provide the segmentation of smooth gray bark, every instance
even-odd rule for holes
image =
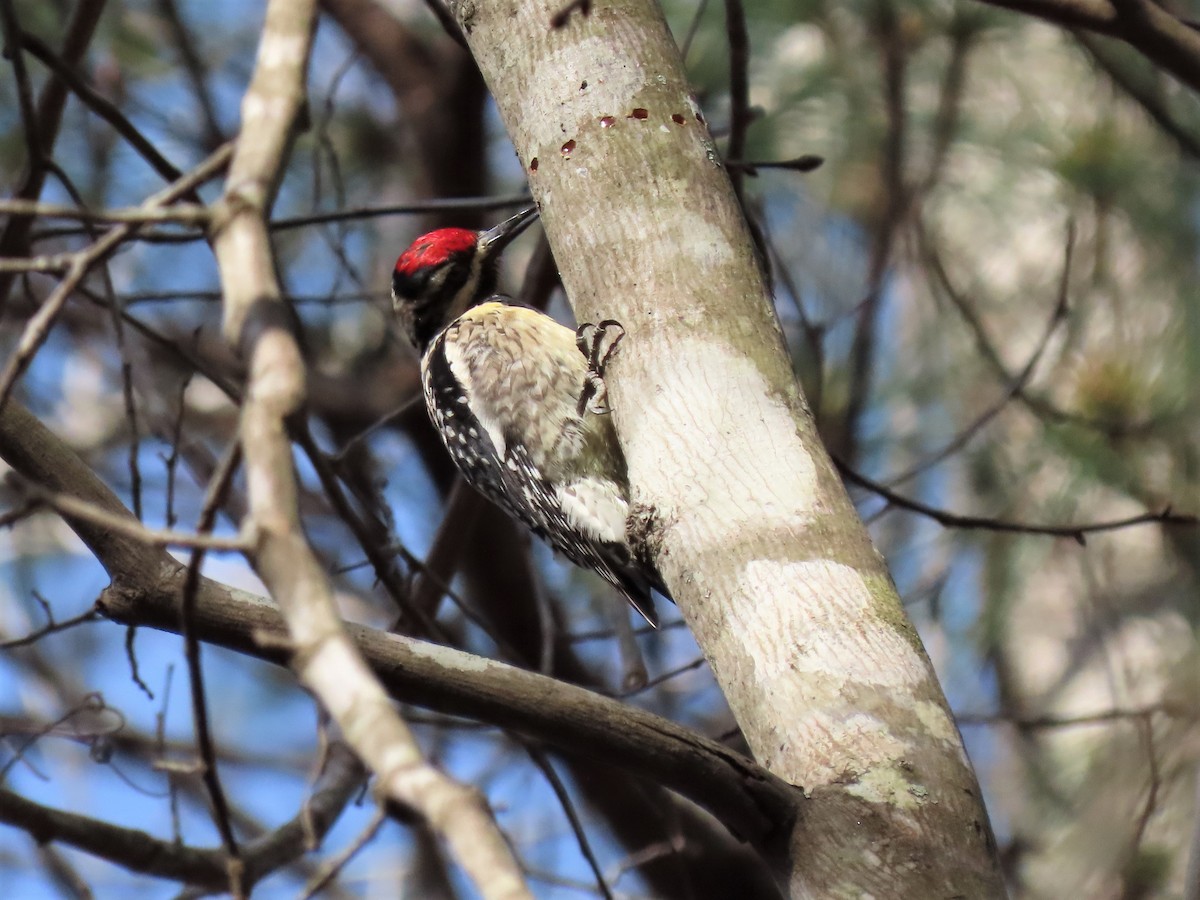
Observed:
[[[827,457],[793,375],[740,211],[701,112],[690,95],[678,52],[657,6],[646,0],[619,0],[572,13],[563,29],[551,28],[558,0],[460,0],[451,6],[494,94],[532,189],[579,321],[619,320],[628,332],[607,378],[648,545],[708,659],[757,759],[807,797],[797,820],[785,823],[769,857],[794,897],[984,898],[1004,895],[991,834],[972,769],[925,651],[902,609],[894,587]]]

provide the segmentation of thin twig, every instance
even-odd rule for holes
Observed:
[[[64,517],[86,521],[120,533],[154,547],[198,548],[223,552],[248,552],[254,543],[241,535],[228,537],[145,527],[136,520],[107,510],[72,496],[48,490],[11,472],[6,480],[13,489],[25,493],[36,502],[52,509]]]
[[[43,218],[75,220],[85,222],[112,224],[154,224],[169,223],[205,227],[210,219],[210,210],[205,206],[189,203],[179,203],[166,208],[149,208],[145,206],[100,210],[93,210],[82,207],[19,199],[0,199],[0,214],[7,215],[33,216]]]
[[[937,109],[932,126],[932,145],[926,157],[924,175],[915,178],[914,197],[928,197],[950,169],[946,164],[951,148],[960,134],[959,125],[966,82],[967,63],[971,52],[979,43],[978,38],[982,30],[978,12],[959,5],[949,26],[950,50],[939,89]]]
[[[40,739],[52,734],[60,734],[85,743],[90,746],[96,739],[119,731],[124,727],[125,717],[119,711],[107,705],[101,694],[94,692],[83,696],[77,704],[57,719],[28,729],[25,740],[19,743],[14,751],[13,757],[0,768],[0,785],[6,780],[13,767],[24,758],[27,751]],[[64,726],[78,715],[89,713],[97,716],[109,711],[115,715],[116,721],[106,727],[89,729],[82,727],[73,728],[63,732]]]
[[[908,70],[908,50],[900,29],[899,10],[888,0],[878,0],[873,5],[871,24],[880,47],[880,63],[887,127],[879,161],[879,175],[883,185],[874,219],[865,297],[855,312],[855,327],[848,360],[849,382],[841,427],[842,445],[834,449],[851,462],[857,461],[861,440],[860,429],[872,392],[878,341],[878,330],[886,279],[897,239],[909,207],[910,195],[905,176],[908,147],[909,112],[905,99]]]
[[[192,381],[193,373],[189,371],[181,381],[177,399],[177,411],[172,421],[169,453],[162,457],[164,465],[166,482],[165,501],[165,520],[168,528],[173,528],[176,521],[175,498],[180,447],[183,436],[183,426],[187,410],[187,390]]]
[[[52,879],[60,888],[65,895],[80,900],[92,900],[94,894],[91,888],[72,864],[69,858],[56,847],[50,844],[40,843],[37,848],[37,853]]]
[[[0,375],[0,410],[7,401],[16,381],[47,337],[58,315],[77,285],[81,282],[92,266],[112,253],[130,233],[138,227],[138,223],[123,223],[115,226],[89,247],[75,254],[66,275],[26,325],[17,346]],[[190,192],[223,169],[232,155],[233,147],[227,144],[182,178],[148,198],[143,205],[148,208],[164,206],[174,201],[177,197]]]
[[[416,203],[392,204],[380,206],[365,206],[277,219],[268,223],[268,228],[274,231],[284,231],[347,221],[359,221],[403,215],[424,215],[443,212],[468,212],[491,211],[529,205],[531,197],[527,194],[486,197],[441,198]],[[143,230],[129,237],[140,241],[177,244],[197,242],[205,239],[205,235],[197,231],[157,231]],[[54,240],[79,236],[86,233],[77,228],[50,228],[37,232],[37,240]]]
[[[748,70],[750,57],[749,38],[744,7],[741,0],[724,0],[726,32],[729,46],[729,65],[730,131],[725,157],[739,160],[744,157],[747,131],[753,119],[750,111]],[[743,169],[729,169],[729,177],[739,201],[742,205],[743,185]]]
[[[18,105],[21,115],[23,133],[25,138],[27,158],[26,164],[31,170],[40,167],[43,161],[43,150],[41,145],[37,115],[34,105],[31,83],[20,43],[21,30],[13,8],[12,0],[0,0],[0,25],[4,38],[4,57],[11,61],[18,97]]]
[[[621,692],[618,696],[623,699],[642,693],[686,673],[701,668],[708,660],[702,656],[675,668],[662,673],[647,681],[639,687]]]
[[[62,253],[57,254],[29,257],[22,257],[0,258],[0,276],[18,274],[58,274],[69,270],[77,257],[77,253]]]
[[[127,460],[130,477],[130,496],[134,518],[143,519],[142,498],[142,482],[140,466],[140,431],[132,375],[132,363],[128,350],[122,316],[121,302],[114,288],[109,267],[106,260],[102,260],[99,265],[101,279],[120,361],[122,396],[130,437],[127,453]],[[51,160],[47,162],[78,208],[86,208],[82,193],[78,190],[69,176]],[[99,238],[95,223],[87,222],[89,241],[94,244]]]
[[[1171,101],[1178,95],[1156,74],[1146,74],[1146,67],[1129,59],[1128,55],[1107,41],[1078,29],[1073,31],[1074,39],[1087,51],[1091,58],[1105,73],[1114,85],[1137,104],[1167,137],[1173,140],[1180,151],[1195,160],[1200,158],[1200,137],[1188,126],[1186,117],[1178,114]]]
[[[424,0],[426,6],[436,18],[446,34],[465,51],[469,52],[469,46],[456,18],[447,8],[443,0]]]
[[[610,628],[571,632],[564,635],[563,639],[569,643],[579,643],[598,640],[609,641],[616,637],[615,630]],[[660,623],[657,628],[646,624],[633,628],[634,636],[648,636],[659,634],[665,630],[682,628],[686,628],[686,622],[680,618],[673,621]]]
[[[418,392],[394,410],[386,414],[353,436],[334,454],[329,457],[332,464],[339,465],[352,453],[358,450],[363,443],[375,433],[393,422],[422,407],[424,403],[422,395]]]
[[[1195,91],[1200,91],[1200,36],[1190,22],[1180,18],[1167,7],[1154,3],[1137,3],[1132,6],[1100,0],[982,0],[989,5],[1022,13],[1070,28],[1084,28],[1128,43],[1159,68],[1172,74]]]
[[[1200,524],[1200,516],[1174,513],[1169,507],[1158,513],[1149,512],[1121,519],[1077,525],[1050,525],[1007,521],[993,518],[961,515],[939,509],[895,493],[885,486],[853,470],[835,456],[834,463],[844,479],[877,495],[893,506],[922,515],[935,521],[944,527],[968,530],[979,530],[1073,538],[1081,546],[1086,545],[1086,535],[1116,530],[1143,524],[1155,523],[1164,525],[1193,526]]]
[[[22,46],[33,56],[50,69],[66,84],[82,103],[111,125],[114,131],[126,140],[137,153],[166,181],[175,182],[183,178],[183,173],[162,155],[154,143],[147,137],[110,101],[89,85],[84,77],[76,71],[73,64],[56,53],[35,35],[26,32],[21,35]],[[195,203],[201,203],[200,199],[193,186],[184,194]]]
[[[402,583],[392,560],[384,553],[367,525],[350,504],[340,486],[338,476],[322,454],[306,425],[297,429],[296,440],[316,472],[324,491],[335,511],[351,530],[370,562],[376,577],[401,615],[406,618],[406,629],[448,641],[444,632],[427,612],[415,606],[410,593]]]
[[[175,665],[172,663],[167,666],[162,693],[162,703],[155,717],[155,745],[154,758],[159,761],[166,759],[166,745],[165,730],[169,707]],[[164,769],[168,784],[169,806],[172,828],[172,835],[176,844],[183,844],[180,815],[179,792],[179,777],[172,768],[168,767]]]
[[[1075,229],[1072,221],[1068,226],[1063,267],[1059,285],[1057,301],[1041,337],[1025,365],[1009,385],[1000,398],[939,450],[888,480],[887,487],[894,487],[929,469],[966,445],[985,426],[1026,389],[1054,333],[1067,316],[1069,293],[1069,279],[1075,241]]]
[[[1006,714],[955,713],[955,720],[959,725],[980,726],[1008,725],[1022,729],[1050,729],[1080,727],[1101,724],[1143,719],[1151,715],[1167,712],[1163,704],[1153,704],[1145,707],[1127,708],[1116,708],[1093,713],[1065,716],[1055,716],[1051,715],[1014,717]]]
[[[457,476],[454,480],[443,506],[443,516],[423,561],[414,559],[422,577],[413,585],[413,603],[428,615],[436,617],[439,603],[443,596],[453,593],[450,583],[454,578],[463,550],[473,531],[486,501],[461,478]]]
[[[195,629],[196,600],[205,549],[196,546],[189,561],[181,593],[181,631],[184,641],[196,742],[202,765],[201,775],[212,804],[212,816],[229,857],[230,890],[236,898],[245,895],[248,890],[239,847],[232,827],[229,807],[217,770],[216,753],[210,728],[201,661],[201,645]],[[222,459],[208,486],[197,525],[198,533],[209,533],[214,525],[219,508],[241,460],[240,442],[235,439]]]
[[[187,75],[199,107],[203,123],[203,145],[211,151],[226,140],[217,118],[216,106],[208,86],[204,60],[197,51],[196,41],[191,35],[174,0],[157,0],[157,6],[167,24],[184,70]]]
[[[701,20],[707,9],[709,0],[700,0],[693,15],[684,39],[680,45],[680,53],[682,58],[685,63],[689,54],[700,25]]]
[[[528,193],[495,197],[476,197],[433,199],[419,203],[391,204],[380,206],[366,206],[271,220],[268,226],[273,232],[353,220],[363,220],[400,215],[422,215],[439,212],[477,212],[498,210],[516,206],[528,206],[532,199]]]
[[[1153,718],[1151,714],[1146,714],[1138,720],[1139,732],[1145,747],[1148,772],[1148,788],[1146,800],[1136,822],[1129,853],[1131,859],[1135,858],[1139,852],[1148,824],[1156,809],[1161,785],[1160,771],[1155,747],[1153,729]]]
[[[567,789],[555,770],[551,761],[545,752],[530,741],[522,740],[522,744],[533,763],[542,773],[554,793],[575,837],[577,845],[594,876],[597,888],[604,900],[613,900],[613,895],[589,841],[583,824]]]
[[[959,313],[973,334],[981,356],[1003,381],[1010,384],[1017,382],[1001,359],[995,344],[985,330],[981,319],[966,296],[953,282],[933,238],[918,217],[914,225],[920,252],[926,267],[933,275],[936,284]],[[1099,418],[1078,412],[1062,409],[1044,396],[1035,395],[1026,388],[1021,388],[1016,396],[1037,418],[1095,430],[1110,438],[1130,436],[1147,433],[1162,423],[1164,417],[1150,418],[1129,423]]]
[[[375,811],[368,823],[350,844],[339,854],[330,860],[305,886],[299,896],[299,900],[309,900],[319,895],[339,873],[374,837],[388,818],[383,805],[377,805]]]
[[[136,652],[135,644],[137,632],[137,625],[129,625],[126,630],[124,645],[127,662],[129,663],[131,680],[150,700],[154,700],[154,694],[141,677]]]
[[[101,618],[99,613],[94,609],[90,609],[85,612],[65,620],[59,621],[51,620],[48,624],[22,637],[0,642],[0,651],[13,649],[33,644],[47,635],[70,629],[82,624],[97,621]]]
[[[0,789],[0,821],[37,836],[40,842],[61,842],[128,870],[188,884],[193,890],[228,891],[227,854],[223,848],[194,848],[178,840],[162,840],[143,831],[116,826],[102,820],[61,811],[32,802],[11,791]],[[350,752],[342,747],[332,754],[333,760],[302,810],[288,822],[248,843],[245,850],[247,884],[252,885],[283,866],[300,858],[306,847],[305,837],[322,838],[357,792],[364,772]]]
[[[739,158],[731,158],[724,161],[727,168],[741,172],[752,177],[757,177],[759,169],[770,169],[801,172],[806,173],[814,171],[824,164],[824,157],[812,154],[806,154],[787,160],[743,160]]]
[[[46,82],[39,96],[34,116],[38,146],[35,155],[27,161],[26,172],[14,194],[17,198],[34,200],[41,194],[47,172],[45,161],[50,158],[59,133],[67,92],[64,81],[52,76]],[[81,59],[90,43],[106,4],[105,0],[76,3],[70,19],[63,30],[62,59],[71,64]],[[15,216],[8,219],[0,233],[0,258],[24,256],[28,250],[33,218]],[[5,36],[10,48],[16,49],[20,41],[19,26],[9,7]],[[6,305],[13,281],[12,272],[0,268],[0,310]]]
[[[427,581],[452,602],[462,615],[465,621],[476,627],[495,644],[500,657],[509,660],[520,660],[521,656],[511,643],[491,627],[487,619],[480,615],[449,582],[430,566],[429,562],[415,555],[401,542],[394,542],[380,549],[383,554],[399,554],[410,569],[423,575],[423,581]],[[338,567],[335,571],[339,574],[373,565],[369,559]],[[398,623],[389,630],[398,630],[402,623]],[[472,499],[468,487],[466,500]],[[479,498],[480,503],[487,503]],[[414,598],[413,603],[419,598]]]

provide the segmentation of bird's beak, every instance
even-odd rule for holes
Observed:
[[[478,240],[478,250],[488,257],[494,256],[502,250],[526,228],[538,215],[538,207],[534,205],[519,212],[510,218],[481,233]]]

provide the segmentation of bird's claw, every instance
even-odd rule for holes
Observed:
[[[607,400],[607,389],[603,380],[605,368],[625,333],[623,328],[617,321],[609,319],[596,324],[586,322],[578,327],[576,334],[576,345],[587,361],[587,371],[579,400],[578,413],[582,416],[585,411],[600,415],[607,414],[610,410]]]
[[[589,370],[602,378],[607,364],[625,333],[624,329],[617,321],[609,319],[596,324],[586,322],[578,327],[576,334],[577,347],[587,360]]]

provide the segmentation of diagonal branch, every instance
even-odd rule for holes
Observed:
[[[227,858],[223,849],[201,849],[159,839],[143,831],[117,826],[97,819],[43,806],[8,790],[0,789],[0,821],[28,832],[38,843],[61,842],[127,869],[218,891],[228,888]],[[331,761],[304,807],[288,822],[248,844],[245,854],[246,880],[251,885],[303,855],[314,842],[319,842],[359,791],[364,776],[360,765],[342,744],[332,747]]]
[[[0,408],[5,404],[17,380],[46,339],[57,317],[73,292],[93,266],[112,254],[142,223],[131,221],[115,225],[88,247],[76,253],[67,255],[70,262],[65,276],[26,325],[17,347],[0,373]],[[225,145],[191,172],[181,177],[166,188],[150,196],[142,206],[153,209],[167,205],[179,197],[188,194],[222,168],[232,153],[231,145]]]
[[[48,170],[45,161],[53,151],[67,97],[67,87],[60,78],[51,78],[41,92],[36,108],[37,158],[28,160],[25,175],[14,195],[18,199],[35,200],[40,196]],[[65,29],[61,58],[71,64],[80,61],[90,43],[106,4],[103,0],[77,0],[73,14]],[[8,219],[0,233],[0,257],[19,256],[27,252],[33,218],[26,216],[15,216]],[[11,2],[3,2],[6,43],[10,52],[19,55],[19,27],[13,14]],[[11,274],[0,272],[0,309],[6,304],[13,279]],[[17,69],[18,75],[23,71],[22,67]]]
[[[700,805],[741,837],[761,848],[796,813],[790,788],[742,755],[685,727],[589,690],[461,651],[350,624],[349,634],[392,698],[509,728],[575,755],[630,769]],[[159,548],[147,546],[121,532],[111,532],[88,520],[66,520],[114,579],[96,608],[117,622],[179,633],[182,566]],[[122,503],[76,453],[20,405],[12,402],[0,414],[0,456],[25,477],[136,521]],[[195,627],[199,639],[277,664],[286,664],[291,651],[283,616],[273,604],[202,577],[196,598]]]
[[[1147,0],[1126,0],[1122,2],[1108,2],[1104,0],[981,0],[991,5],[1022,13],[1070,28],[1084,29],[1124,41],[1136,49],[1155,65],[1170,73],[1194,90],[1200,91],[1200,33],[1164,8]]]
[[[846,481],[877,495],[891,505],[929,518],[946,528],[1028,534],[1071,538],[1083,547],[1089,534],[1118,530],[1144,524],[1156,524],[1190,527],[1200,526],[1200,516],[1176,513],[1169,507],[1159,512],[1148,512],[1123,518],[1075,525],[1057,525],[1017,522],[988,517],[956,514],[896,493],[885,486],[853,470],[842,460],[835,458],[838,471]]]
[[[307,542],[299,522],[297,486],[286,422],[301,410],[306,397],[305,368],[276,276],[267,220],[304,102],[305,75],[317,17],[315,0],[270,0],[253,76],[242,103],[243,125],[224,195],[215,208],[212,238],[225,300],[224,332],[230,344],[241,349],[248,362],[249,377],[243,403],[241,429],[250,506],[247,526],[258,542],[250,560],[285,616],[294,650],[291,662],[299,678],[315,693],[362,760],[377,774],[380,793],[419,812],[447,843],[482,895],[491,898],[530,897],[518,864],[480,793],[445,776],[424,760],[414,738],[349,637],[335,610],[330,582]]]

